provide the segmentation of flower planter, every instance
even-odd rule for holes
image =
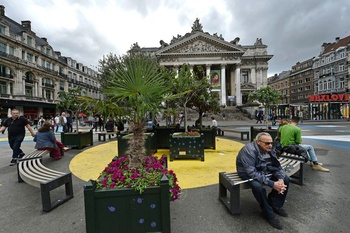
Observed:
[[[77,132],[71,133],[61,133],[61,141],[65,146],[75,148],[81,149],[86,146],[91,145],[92,147],[93,143],[93,133],[91,129],[90,131],[86,132],[81,132],[75,133]]]
[[[146,138],[145,142],[146,156],[150,155],[156,152],[157,152],[157,142],[154,133],[146,133],[144,134]],[[128,148],[128,141],[133,135],[131,134],[129,134],[118,138],[118,156],[122,156],[126,155],[126,152]]]
[[[84,185],[84,200],[85,206],[86,228],[86,233],[105,232],[121,232],[125,233],[146,232],[157,232],[170,233],[170,212],[169,189],[169,182],[166,176],[162,177],[160,186],[148,187],[141,195],[133,189],[124,188],[103,190],[96,190],[96,182],[91,180]]]
[[[170,153],[170,161],[173,161],[174,159],[185,158],[200,158],[202,162],[203,160],[204,162],[204,135],[198,136],[191,136],[179,137],[174,134],[170,136],[169,141],[170,145],[169,149]]]

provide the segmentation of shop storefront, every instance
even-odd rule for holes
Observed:
[[[349,104],[350,94],[326,94],[324,95],[313,95],[309,97],[311,119],[316,120],[322,120],[343,119],[349,119]]]

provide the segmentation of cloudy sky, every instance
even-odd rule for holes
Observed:
[[[142,47],[160,47],[159,41],[163,40],[169,44],[173,36],[183,35],[190,31],[195,19],[199,18],[205,32],[222,34],[226,42],[240,36],[240,45],[253,45],[257,37],[262,39],[263,43],[268,45],[268,53],[275,56],[269,62],[268,76],[290,69],[297,61],[303,61],[318,55],[323,42],[334,42],[336,36],[342,38],[350,35],[350,0],[344,0],[237,0],[95,0],[0,0],[0,4],[5,6],[5,15],[19,23],[24,20],[30,20],[34,32],[40,37],[46,37],[55,51],[60,51],[63,56],[68,56],[88,66],[96,67],[104,55],[111,53],[122,55],[136,42]]]

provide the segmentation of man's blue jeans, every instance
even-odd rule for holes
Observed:
[[[301,146],[308,152],[310,160],[313,162],[318,162],[317,157],[315,153],[314,148],[312,145],[300,144],[299,145]]]
[[[20,153],[24,153],[23,152],[21,149],[21,143],[23,142],[24,138],[25,135],[20,134],[22,135],[13,136],[9,136],[8,139],[10,147],[13,150],[12,159],[17,159]]]
[[[270,219],[275,217],[275,214],[272,208],[272,206],[280,208],[283,207],[288,191],[290,178],[286,175],[284,179],[284,184],[288,186],[287,187],[283,194],[278,194],[278,192],[274,189],[270,192],[267,197],[265,186],[263,184],[256,180],[251,181],[250,183],[254,197],[258,202],[262,210],[264,218]],[[271,177],[270,179],[277,181],[278,180]]]

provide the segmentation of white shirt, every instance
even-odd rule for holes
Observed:
[[[214,119],[212,121],[212,127],[217,127],[218,125],[217,121]]]

